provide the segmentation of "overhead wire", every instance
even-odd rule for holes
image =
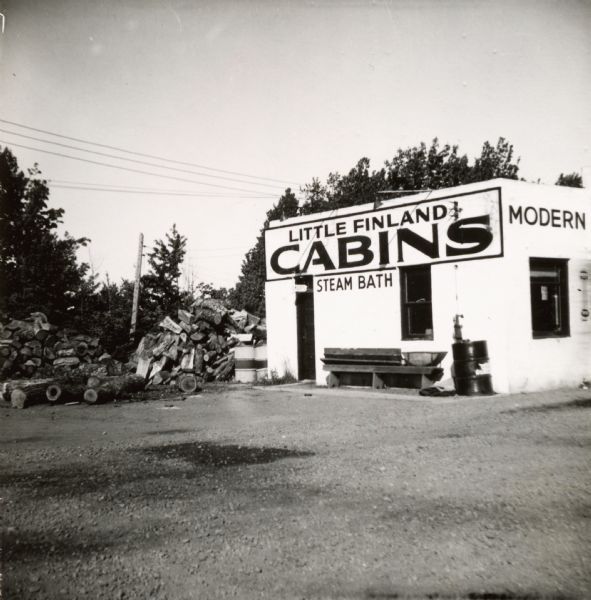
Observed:
[[[157,168],[200,176],[230,181],[250,185],[269,187],[275,189],[281,189],[275,184],[252,182],[246,181],[239,179],[204,173],[162,165],[145,161],[117,156],[112,154],[94,151],[67,144],[63,144],[56,142],[22,134],[0,128],[0,132],[47,144],[51,144],[68,149],[113,159],[120,160]]]
[[[132,155],[144,157],[186,166],[191,166],[211,171],[244,177],[294,185],[300,185],[299,183],[291,181],[265,177],[259,176],[228,170],[210,167],[201,164],[181,161],[159,156],[130,150],[115,146],[94,142],[79,138],[69,136],[33,127],[5,119],[0,118],[0,122],[5,123],[28,130],[60,138],[87,144]]]
[[[49,184],[53,189],[76,190],[86,191],[105,192],[125,194],[157,195],[162,196],[175,196],[213,198],[231,198],[254,199],[252,200],[262,199],[269,200],[277,197],[273,195],[256,195],[238,194],[240,195],[202,193],[175,191],[136,190],[125,188],[106,188],[83,186],[70,186],[57,184],[57,185]]]
[[[42,153],[87,163],[111,168],[124,171],[147,175],[166,179],[179,181],[223,189],[252,193],[254,190],[197,181],[192,179],[184,178],[141,170],[92,160],[65,154],[28,146],[0,139],[0,143]]]

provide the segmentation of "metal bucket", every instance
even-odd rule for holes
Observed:
[[[490,366],[486,341],[463,341],[452,344],[453,362],[453,376],[456,392],[460,395],[465,395],[469,396],[478,395],[489,395],[494,394],[490,372]]]

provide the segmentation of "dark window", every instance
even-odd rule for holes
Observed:
[[[530,283],[531,297],[532,329],[534,338],[551,337],[560,337],[569,336],[570,332],[569,324],[568,299],[567,260],[539,258],[530,258]]]
[[[433,339],[432,301],[431,286],[431,271],[430,266],[423,266],[404,268],[400,270],[401,292],[402,334],[403,339]]]

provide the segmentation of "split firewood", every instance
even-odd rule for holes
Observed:
[[[80,361],[78,357],[72,356],[74,357],[62,357],[58,358],[53,361],[53,367],[74,367],[80,364]]]
[[[185,323],[185,324],[190,326],[194,321],[194,317],[191,312],[181,309],[179,309],[177,314],[180,322]]]
[[[76,356],[76,349],[71,347],[70,348],[66,348],[60,349],[56,353],[59,358]]]
[[[149,372],[153,361],[151,358],[139,358],[136,370],[136,374],[140,376],[144,379],[147,378]]]
[[[158,325],[163,328],[171,331],[176,334],[180,334],[182,330],[180,326],[171,319],[170,317],[166,316],[163,321]]]
[[[234,364],[235,366],[233,355],[229,355],[226,361],[220,364],[214,372],[215,378],[221,381],[223,381],[230,378],[234,369]]]
[[[204,321],[212,325],[218,326],[221,324],[223,316],[220,314],[205,308],[204,308],[196,310],[195,316],[196,320]]]
[[[193,346],[190,351],[184,354],[181,360],[180,366],[183,371],[194,371],[195,355],[195,349]]]

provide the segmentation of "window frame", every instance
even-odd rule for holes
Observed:
[[[529,257],[529,264],[530,309],[532,338],[537,339],[559,338],[570,337],[569,291],[568,270],[568,259],[563,259],[544,257]],[[552,288],[558,288],[558,301],[559,325],[553,329],[536,329],[535,318],[534,316],[535,288],[543,285]],[[538,276],[534,279],[533,272],[536,268],[540,269],[547,268],[555,268],[558,272],[558,283],[550,279],[544,280],[544,276]]]
[[[400,298],[401,320],[401,340],[434,340],[434,335],[432,298],[433,300],[432,286],[431,267],[430,263],[425,265],[416,265],[400,268]],[[429,299],[424,301],[410,301],[407,299],[408,295],[408,276],[412,274],[420,271],[428,273],[429,289]],[[409,317],[409,310],[416,306],[429,306],[431,327],[430,333],[420,334],[414,334],[410,332],[411,320]]]

